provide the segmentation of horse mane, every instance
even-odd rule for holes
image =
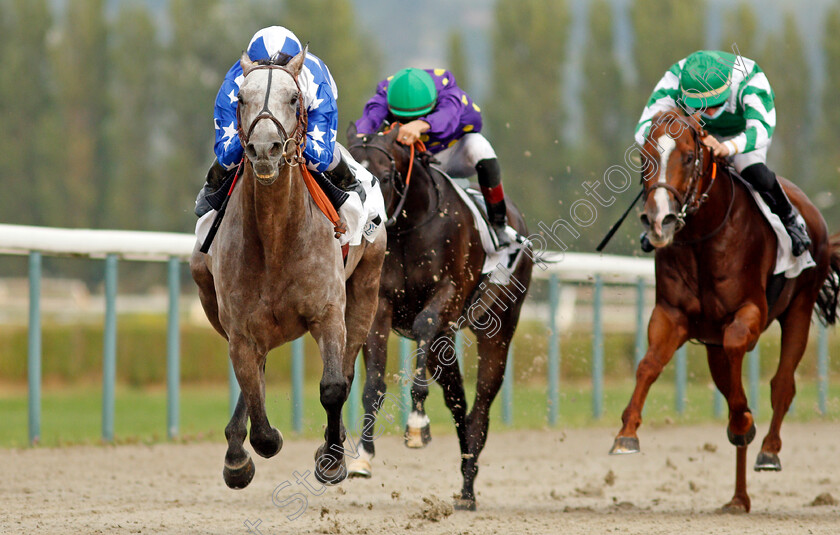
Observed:
[[[257,60],[255,63],[262,66],[274,65],[281,66],[285,66],[294,57],[285,53],[279,51],[270,57],[271,58]]]

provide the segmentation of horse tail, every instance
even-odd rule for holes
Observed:
[[[826,325],[833,325],[837,322],[838,316],[838,304],[840,300],[840,233],[830,236],[830,246],[829,271],[828,276],[819,292],[816,304],[817,314]]]

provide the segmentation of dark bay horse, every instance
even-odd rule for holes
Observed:
[[[379,289],[379,305],[371,332],[363,348],[367,372],[363,398],[366,429],[371,429],[386,390],[384,379],[387,355],[387,341],[391,330],[417,342],[416,363],[411,389],[412,403],[405,443],[411,447],[423,447],[430,439],[424,405],[428,392],[427,371],[442,386],[445,403],[453,415],[462,455],[463,486],[456,508],[474,510],[476,506],[474,487],[478,457],[486,442],[490,407],[502,384],[509,346],[518,322],[521,307],[531,279],[532,259],[523,253],[508,284],[493,284],[481,275],[485,255],[470,210],[445,177],[430,169],[428,153],[415,156],[409,148],[396,142],[398,128],[393,128],[390,133],[357,137],[355,127],[351,124],[348,137],[351,154],[381,180],[384,199],[389,216],[388,246]],[[463,382],[455,357],[453,335],[466,325],[476,334],[479,358],[477,386],[474,404],[468,414]],[[350,464],[350,474],[370,477],[370,460],[375,453],[371,433],[362,432],[362,458]],[[524,220],[512,203],[508,203],[508,221],[522,235],[527,235]]]
[[[777,239],[748,191],[700,141],[706,134],[699,126],[699,116],[686,117],[673,110],[656,117],[643,149],[645,202],[642,218],[656,251],[656,302],[648,327],[649,349],[637,369],[635,390],[622,416],[623,424],[610,453],[638,453],[639,444],[636,432],[641,422],[641,412],[648,390],[677,349],[686,342],[695,339],[706,346],[708,363],[715,385],[727,399],[729,410],[728,439],[737,447],[735,494],[724,509],[749,512],[750,502],[746,486],[746,451],[756,432],[742,382],[741,370],[744,354],[755,346],[761,333],[774,321],[779,321],[782,333],[781,354],[777,370],[771,382],[772,420],[754,468],[758,470],[781,470],[778,454],[781,448],[780,427],[795,394],[794,373],[806,347],[813,309],[828,324],[836,323],[840,275],[840,235],[829,238],[825,222],[816,208],[796,186],[780,177],[783,188],[806,221],[812,244],[810,252],[817,266],[806,269],[793,279],[774,277]]]
[[[265,368],[267,351],[310,332],[317,341],[324,364],[319,396],[327,415],[326,442],[316,451],[316,478],[323,483],[338,484],[345,476],[341,411],[353,379],[355,359],[369,331],[376,309],[379,278],[386,245],[386,232],[378,228],[375,241],[350,248],[345,266],[333,224],[317,208],[302,179],[302,147],[306,132],[306,110],[297,80],[306,54],[306,49],[284,66],[252,63],[244,53],[241,60],[244,78],[239,96],[240,137],[247,158],[241,165],[242,175],[229,200],[227,211],[214,241],[211,256],[194,250],[190,264],[204,310],[213,327],[229,342],[229,355],[242,392],[225,433],[228,443],[223,474],[229,488],[244,488],[254,476],[254,463],[243,446],[250,416],[250,441],[254,451],[266,458],[277,454],[282,447],[282,434],[268,422],[265,407]]]

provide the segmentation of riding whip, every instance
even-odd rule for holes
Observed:
[[[613,226],[610,230],[605,236],[596,248],[596,251],[601,252],[605,247],[618,229],[644,192],[644,189],[641,189],[631,204],[626,210],[620,218]]]

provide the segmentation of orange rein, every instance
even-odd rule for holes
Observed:
[[[419,152],[427,152],[424,142],[418,139],[414,144],[410,145],[410,159],[405,184],[408,187],[412,173],[415,156],[415,149]],[[386,129],[381,132],[384,134],[389,134],[395,127],[403,125],[401,123],[393,123]]]
[[[341,234],[347,233],[347,228],[344,222],[340,218],[337,212],[323,191],[312,176],[305,164],[300,165],[305,184],[316,205],[321,211],[330,221],[334,226],[335,238],[339,238]]]

